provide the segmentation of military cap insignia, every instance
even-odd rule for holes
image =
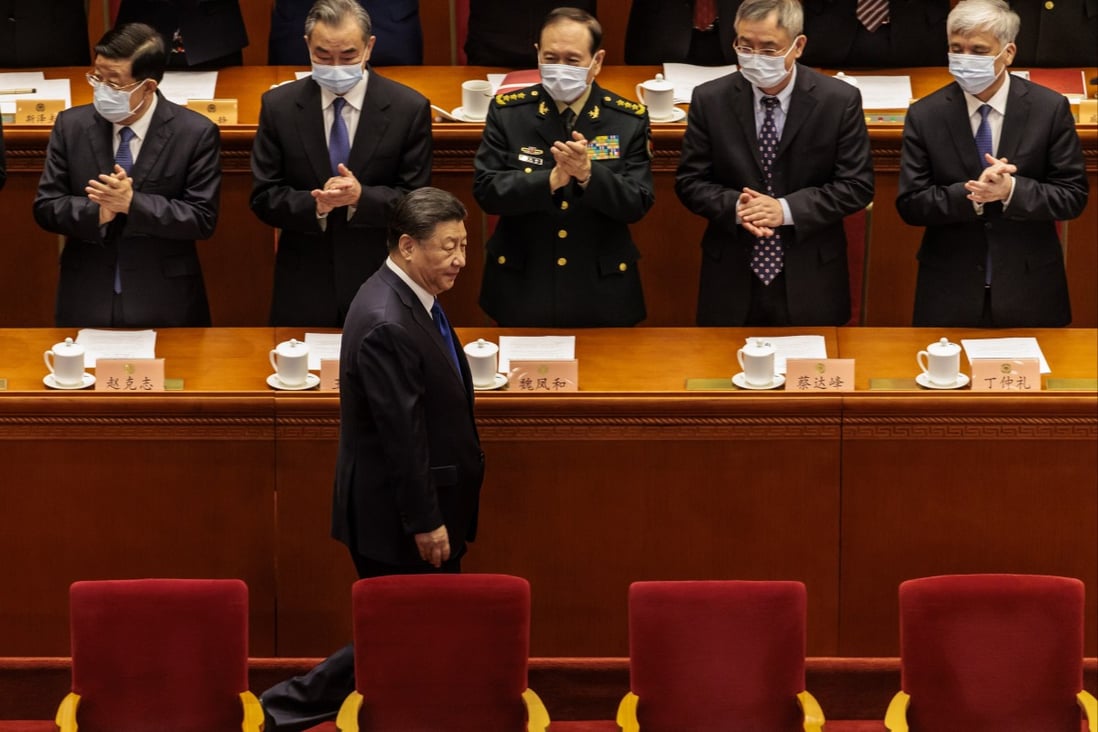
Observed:
[[[538,114],[544,116],[548,114],[548,107],[545,101],[541,101],[538,107]]]

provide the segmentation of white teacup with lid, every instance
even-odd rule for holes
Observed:
[[[937,386],[951,386],[956,383],[959,375],[961,346],[950,342],[947,338],[943,337],[938,342],[930,344],[923,350],[917,352],[917,362],[922,372],[930,382]]]
[[[743,347],[737,351],[737,359],[743,371],[746,383],[752,386],[768,386],[773,383],[775,374],[774,362],[775,358],[775,349],[771,344],[763,340],[749,338]]]
[[[639,100],[648,107],[649,118],[658,121],[671,119],[673,115],[674,101],[674,87],[672,83],[664,79],[663,75],[658,73],[654,79],[647,80],[636,85],[635,92]]]
[[[308,344],[292,339],[280,343],[270,351],[269,360],[276,373],[278,381],[288,387],[298,387],[306,384],[308,373]]]
[[[54,344],[51,349],[44,352],[44,361],[56,384],[63,387],[77,386],[82,384],[85,372],[85,364],[84,360],[85,350],[83,346],[74,342],[70,336],[62,342]]]
[[[480,388],[487,388],[495,385],[497,369],[497,356],[499,348],[496,344],[482,339],[465,345],[464,349],[470,369],[473,386]]]

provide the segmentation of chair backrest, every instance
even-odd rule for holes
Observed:
[[[690,730],[732,732],[782,732],[802,729],[803,716],[795,696],[805,689],[804,665],[806,608],[806,592],[803,583],[790,581],[665,581],[632,583],[629,593],[630,690],[639,697],[637,716],[642,731],[653,732]]]
[[[866,320],[866,303],[868,291],[868,280],[867,275],[869,260],[872,223],[872,202],[867,207],[844,218],[843,223],[848,245],[848,266],[851,316],[846,325],[851,326],[865,325]]]
[[[352,589],[356,689],[364,698],[359,717],[361,730],[428,730],[444,732],[524,731],[527,713],[521,695],[526,688],[530,615],[530,590],[527,580],[505,575],[480,574],[450,575],[390,576],[357,580]]]
[[[248,592],[244,582],[237,580],[146,579],[75,582],[70,589],[72,691],[81,697],[76,716],[81,732],[139,732],[155,729],[159,732],[239,732],[243,713],[239,694],[247,690]]]
[[[912,732],[986,732],[1008,730],[1031,732],[1078,730],[1081,719],[1075,696],[1082,687],[1084,584],[1076,579],[1037,575],[979,574],[930,577],[903,582],[899,589],[902,689],[911,696],[907,716]]]

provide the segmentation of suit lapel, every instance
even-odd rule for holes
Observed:
[[[576,119],[573,130],[579,131],[589,142],[597,136],[602,124],[602,98],[605,92],[594,82],[585,105]]]
[[[386,281],[393,289],[411,314],[413,320],[416,324],[434,344],[440,357],[450,366],[449,370],[465,389],[463,376],[453,362],[448,348],[444,341],[440,332],[431,316],[423,307],[418,297],[399,277],[383,264],[381,270]],[[454,346],[456,351],[460,348],[455,337]],[[453,332],[451,328],[451,336],[453,339]]]
[[[1029,120],[1031,105],[1028,93],[1029,89],[1022,80],[1011,78],[1007,101],[1006,113],[1003,120],[999,143],[996,154],[1000,158],[1006,157],[1008,161],[1015,161],[1022,143],[1023,135]]]
[[[158,94],[157,105],[146,136],[132,170],[132,176],[135,190],[141,190],[148,172],[154,169],[157,160],[164,150],[173,134],[173,126],[174,112],[163,97]]]
[[[113,137],[114,133],[112,124],[97,114],[94,114],[92,123],[87,128],[88,143],[94,157],[96,170],[100,173],[111,173],[114,167]]]
[[[351,148],[348,165],[353,170],[360,170],[373,157],[374,153],[384,136],[390,124],[390,120],[387,111],[390,105],[389,95],[383,81],[378,83],[380,77],[371,69],[370,76],[354,139]]]
[[[756,123],[754,106],[755,102],[751,85],[741,74],[737,74],[736,78],[732,87],[731,112],[738,121],[746,146],[751,152],[758,171],[762,174],[762,163],[759,150],[758,134]]]
[[[301,144],[313,168],[319,187],[331,177],[331,164],[328,153],[321,99],[320,87],[310,78],[303,81],[297,100],[298,127]]]
[[[948,92],[945,98],[944,120],[949,138],[955,149],[957,159],[962,161],[962,166],[971,180],[977,180],[984,169],[980,161],[973,134],[967,106],[963,92],[955,82],[948,87]]]
[[[552,167],[552,157],[550,150],[554,142],[565,139],[562,119],[556,109],[556,102],[539,86],[544,101],[538,103],[536,115],[538,120],[535,128],[537,133],[544,143],[545,154],[544,159],[547,166]]]
[[[810,73],[806,73],[806,69],[802,67],[797,69],[797,76],[794,89],[790,99],[789,110],[786,117],[775,159],[780,159],[791,146],[793,141],[815,110],[817,102],[814,92],[816,84]]]

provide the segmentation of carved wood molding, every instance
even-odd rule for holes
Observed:
[[[1035,417],[1013,416],[987,417],[957,416],[897,417],[848,417],[844,418],[842,431],[844,440],[1059,440],[1093,441],[1098,438],[1098,419],[1091,417]]]
[[[14,441],[35,439],[124,440],[164,441],[179,440],[272,441],[275,433],[273,419],[257,417],[212,417],[204,416],[136,417],[114,416],[104,417],[72,415],[50,416],[0,416],[0,440]]]

